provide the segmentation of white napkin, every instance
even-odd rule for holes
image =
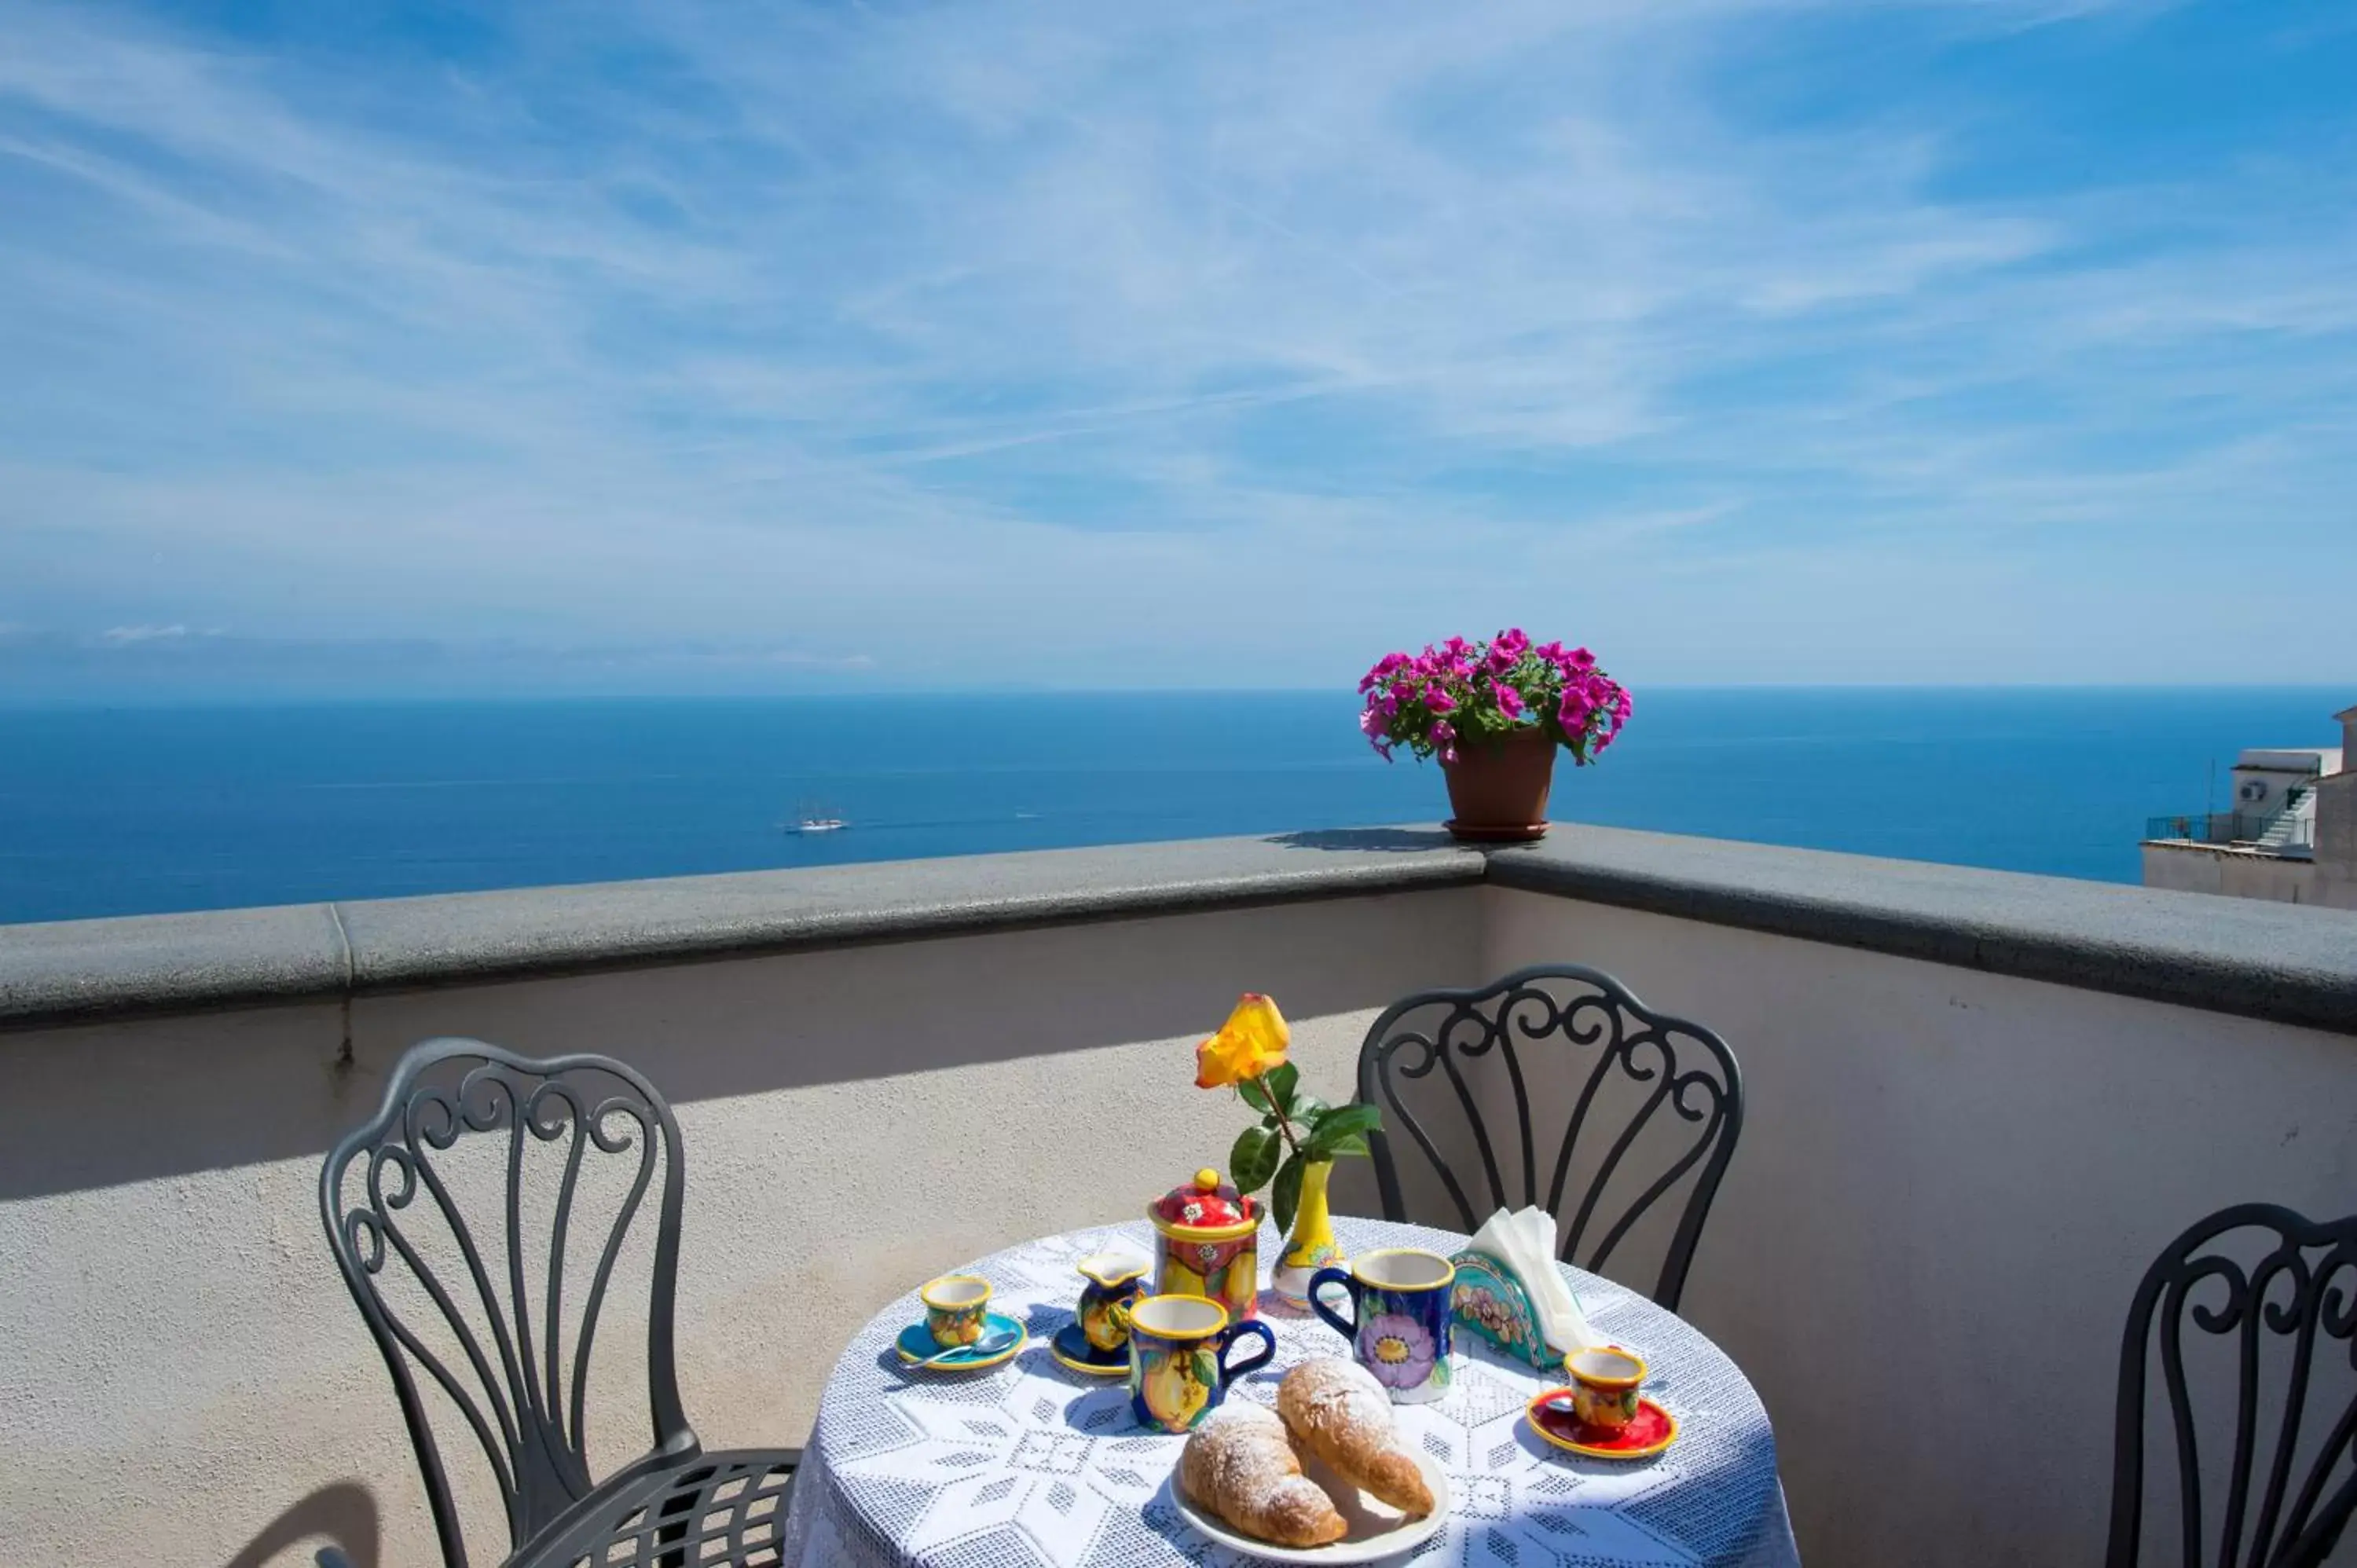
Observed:
[[[1556,1225],[1552,1217],[1534,1206],[1514,1213],[1501,1208],[1486,1221],[1470,1245],[1501,1261],[1518,1276],[1532,1302],[1544,1338],[1557,1352],[1570,1352],[1601,1344],[1555,1265],[1554,1257]]]

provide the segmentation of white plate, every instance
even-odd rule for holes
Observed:
[[[1435,1500],[1434,1512],[1415,1521],[1349,1485],[1314,1455],[1303,1454],[1304,1473],[1328,1491],[1351,1529],[1342,1540],[1318,1547],[1293,1548],[1268,1543],[1237,1532],[1220,1519],[1196,1507],[1178,1485],[1175,1471],[1163,1488],[1169,1503],[1191,1527],[1220,1544],[1251,1558],[1271,1563],[1328,1565],[1363,1564],[1390,1561],[1426,1542],[1442,1529],[1452,1502],[1447,1476],[1429,1456],[1417,1452],[1414,1455]]]

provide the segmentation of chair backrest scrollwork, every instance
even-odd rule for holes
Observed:
[[[2274,1204],[2244,1204],[2222,1209],[2186,1230],[2149,1267],[2133,1300],[2123,1341],[2115,1416],[2115,1446],[2108,1568],[2136,1568],[2144,1533],[2147,1400],[2156,1339],[2179,1479],[2179,1561],[2190,1568],[2212,1562],[2225,1568],[2313,1568],[2324,1563],[2357,1509],[2357,1216],[2319,1223]],[[2233,1403],[2199,1398],[2188,1366],[2188,1323],[2207,1335],[2231,1338]],[[2319,1355],[2336,1340],[2349,1346],[2344,1363],[2320,1383]],[[2225,1485],[2222,1506],[2213,1514],[2203,1507],[2204,1479]],[[2204,1462],[2204,1448],[2231,1434],[2231,1447]],[[2271,1419],[2262,1415],[2262,1402],[2276,1404]]]
[[[1383,1110],[1385,1128],[1369,1138],[1386,1217],[1407,1219],[1394,1144],[1400,1133],[1424,1156],[1469,1232],[1497,1208],[1538,1204],[1564,1222],[1561,1257],[1599,1273],[1632,1228],[1683,1182],[1686,1190],[1652,1294],[1659,1305],[1675,1310],[1704,1220],[1740,1132],[1743,1107],[1740,1070],[1726,1042],[1704,1026],[1652,1011],[1612,976],[1580,965],[1527,968],[1480,988],[1432,990],[1403,999],[1376,1020],[1361,1046],[1358,1098]],[[1561,1139],[1547,1149],[1534,1123],[1528,1051],[1544,1047],[1549,1066],[1568,1058],[1577,1090]],[[1416,1107],[1464,1126],[1480,1168],[1459,1176]],[[1503,1072],[1507,1095],[1478,1091],[1466,1069],[1491,1063]],[[1631,1153],[1650,1133],[1668,1147],[1656,1159],[1632,1165]],[[1496,1106],[1510,1138],[1503,1166],[1490,1125]],[[1566,1186],[1577,1172],[1586,1186],[1574,1208],[1565,1210]],[[1478,1211],[1467,1184],[1474,1179],[1486,1198]],[[1451,1092],[1415,1091],[1437,1077]],[[1541,1186],[1541,1153],[1551,1155]],[[1623,1112],[1617,1090],[1634,1101]]]
[[[420,1464],[443,1552],[451,1568],[467,1564],[456,1504],[426,1396],[430,1385],[471,1431],[495,1478],[512,1541],[519,1548],[592,1490],[587,1433],[590,1361],[618,1258],[656,1187],[645,1351],[654,1446],[623,1474],[698,1452],[682,1408],[673,1358],[673,1301],[683,1192],[683,1161],[677,1124],[667,1103],[638,1072],[615,1059],[586,1054],[535,1060],[474,1040],[433,1039],[411,1048],[394,1069],[379,1113],[336,1145],[321,1172],[321,1215],[341,1272],[391,1373]],[[505,1177],[446,1169],[462,1138],[491,1139]],[[610,1193],[609,1212],[581,1212],[585,1165]],[[588,1264],[587,1283],[566,1278],[568,1256]]]

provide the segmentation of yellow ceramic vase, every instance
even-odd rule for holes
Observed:
[[[1331,1159],[1308,1163],[1304,1171],[1301,1196],[1293,1226],[1272,1277],[1272,1290],[1289,1305],[1306,1309],[1308,1281],[1319,1268],[1343,1266],[1347,1261],[1331,1229],[1328,1186],[1333,1166]]]

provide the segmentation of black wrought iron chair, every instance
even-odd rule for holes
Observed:
[[[683,1194],[681,1133],[668,1105],[640,1073],[612,1058],[579,1054],[536,1061],[475,1040],[434,1039],[413,1047],[396,1066],[378,1115],[335,1146],[321,1174],[321,1213],[338,1263],[390,1370],[422,1473],[447,1568],[468,1568],[458,1513],[419,1374],[427,1378],[479,1443],[504,1507],[510,1539],[506,1568],[675,1568],[779,1563],[798,1450],[704,1453],[683,1412],[674,1365],[673,1305]],[[645,1349],[653,1438],[651,1450],[598,1482],[589,1475],[585,1402],[599,1318],[625,1238],[659,1179]],[[479,1237],[438,1162],[468,1134],[490,1134],[503,1168],[497,1231]],[[602,1230],[572,1230],[586,1163],[595,1184],[609,1171],[613,1214]],[[548,1182],[527,1179],[528,1138],[541,1146],[555,1186],[545,1232],[525,1219]],[[596,1248],[596,1266],[576,1308],[565,1278],[568,1251],[584,1241]],[[527,1234],[545,1247],[545,1264],[527,1266]],[[487,1263],[485,1241],[500,1242]]]
[[[2357,1376],[2357,1216],[2319,1223],[2274,1204],[2246,1204],[2222,1209],[2185,1230],[2149,1267],[2133,1300],[2124,1337],[2118,1387],[2108,1568],[2137,1568],[2143,1534],[2147,1372],[2157,1331],[2179,1479],[2180,1562],[2188,1568],[2212,1562],[2222,1568],[2320,1568],[2357,1509],[2357,1388],[2334,1416],[2335,1400],[2312,1400],[2319,1336],[2350,1343],[2350,1371]],[[2202,1425],[2189,1387],[2184,1326],[2187,1318],[2206,1334],[2235,1336],[2233,1422]],[[2204,1528],[2201,1433],[2233,1432],[2224,1503],[2213,1548]],[[2268,1334],[2288,1341],[2267,1385],[2283,1398],[2256,1513],[2250,1512],[2252,1487],[2261,1459],[2259,1398]],[[2241,1232],[2266,1249],[2255,1262],[2246,1265],[2217,1244]],[[2321,1442],[2300,1453],[2311,1402],[2330,1423]]]
[[[1684,1180],[1687,1188],[1652,1296],[1662,1306],[1676,1310],[1697,1239],[1740,1132],[1743,1110],[1740,1069],[1725,1041],[1703,1026],[1652,1012],[1612,976],[1580,965],[1526,968],[1480,988],[1432,990],[1409,996],[1382,1014],[1364,1038],[1359,1063],[1358,1097],[1384,1112],[1384,1128],[1369,1138],[1383,1209],[1389,1219],[1408,1219],[1392,1139],[1402,1131],[1434,1169],[1468,1232],[1498,1208],[1541,1204],[1566,1223],[1559,1251],[1564,1261],[1599,1273],[1638,1221]],[[1579,1090],[1542,1189],[1529,1088],[1517,1039],[1595,1056],[1578,1079]],[[1494,1058],[1511,1090],[1515,1145],[1506,1153],[1519,1187],[1512,1197],[1480,1101],[1462,1066]],[[1427,1098],[1467,1126],[1487,1197],[1480,1212],[1414,1106]],[[1623,1175],[1628,1155],[1666,1105],[1668,1141],[1652,1181],[1630,1193],[1644,1169]],[[1617,1122],[1597,1111],[1600,1092],[1616,1069],[1637,1101]],[[1565,1190],[1580,1154],[1600,1148],[1576,1208],[1565,1215]],[[1438,1071],[1454,1094],[1420,1096],[1403,1090]]]

